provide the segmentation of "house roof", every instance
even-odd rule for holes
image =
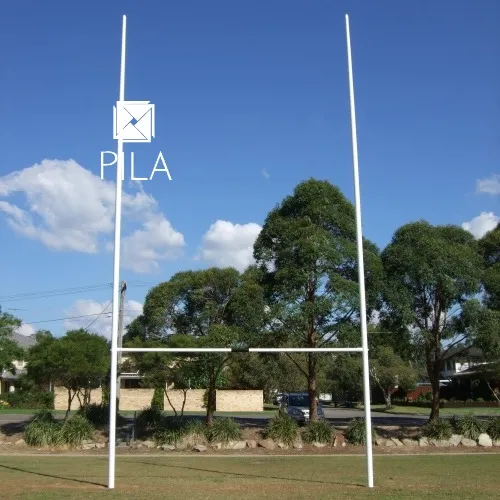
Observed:
[[[24,348],[28,348],[36,344],[36,337],[34,334],[29,336],[24,335],[17,333],[13,332],[11,339],[17,343],[20,347]]]
[[[482,350],[476,347],[472,347],[464,349],[463,347],[453,347],[443,355],[442,359],[444,360],[456,357],[457,358],[483,358],[484,356]]]

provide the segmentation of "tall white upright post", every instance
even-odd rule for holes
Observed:
[[[113,297],[111,351],[110,402],[109,400],[110,411],[109,434],[109,459],[108,488],[113,489],[115,481],[116,422],[117,376],[117,351],[119,319],[120,285],[120,260],[121,226],[122,190],[122,175],[124,168],[123,139],[118,139],[117,154],[117,164],[115,210],[114,266],[113,277]],[[121,55],[119,101],[124,101],[125,81],[125,62],[126,40],[126,16],[123,16]]]
[[[360,313],[362,341],[364,400],[366,429],[366,441],[368,484],[369,488],[373,487],[373,466],[372,443],[370,383],[366,310],[363,247],[360,192],[359,181],[358,153],[356,123],[354,92],[351,47],[350,39],[349,16],[345,15],[346,28],[348,67],[351,121],[353,165],[354,175],[355,201],[356,217],[357,247],[360,305]]]

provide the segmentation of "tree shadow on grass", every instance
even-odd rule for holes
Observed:
[[[105,488],[108,486],[106,484],[94,482],[86,480],[72,478],[70,477],[66,477],[53,474],[49,474],[38,472],[28,470],[16,467],[8,466],[0,463],[0,468],[3,469],[30,474],[43,477],[68,481],[95,486],[103,487]]]
[[[335,481],[326,481],[311,479],[303,479],[287,477],[265,475],[225,471],[186,466],[165,464],[150,462],[144,462],[138,461],[135,463],[151,466],[151,465],[176,469],[181,469],[201,472],[205,472],[223,475],[228,475],[238,477],[254,479],[272,479],[284,481],[288,481],[306,483],[311,483],[327,485],[333,485],[354,486],[362,488],[365,488],[365,485],[357,482]]]

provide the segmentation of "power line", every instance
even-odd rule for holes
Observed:
[[[112,283],[104,283],[102,284],[98,284],[78,287],[57,289],[42,291],[17,294],[0,296],[0,303],[44,298],[48,298],[58,296],[62,296],[80,293],[87,293],[106,289],[112,287]],[[157,284],[153,282],[139,281],[133,281],[128,283],[128,287],[138,287],[151,286]]]
[[[100,313],[98,313],[82,315],[67,317],[51,319],[34,321],[28,321],[22,323],[24,324],[36,324],[50,322],[64,321],[66,320],[86,318],[97,316],[101,316],[103,313],[103,311]],[[137,311],[135,310],[124,310],[124,312],[137,313]],[[103,314],[109,315],[113,313],[110,312],[107,312]]]
[[[93,319],[91,323],[84,329],[87,330],[97,321],[97,320],[105,311],[111,304],[112,302],[112,298],[105,307],[97,317]]]

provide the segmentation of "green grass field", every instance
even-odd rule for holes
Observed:
[[[218,457],[208,456],[186,457],[117,457],[116,485],[113,491],[107,490],[107,458],[46,456],[42,457],[0,456],[0,474],[1,498],[44,499],[50,500],[62,498],[83,499],[109,498],[146,499],[164,498],[173,499],[302,499],[364,498],[391,499],[415,498],[452,499],[463,497],[472,498],[498,498],[498,472],[500,468],[500,454],[470,455],[375,456],[375,487],[372,491],[366,488],[365,458],[357,456],[298,457]]]
[[[500,407],[469,408],[464,407],[462,408],[440,408],[440,416],[462,415],[472,413],[478,416],[500,416]],[[426,408],[409,406],[395,406],[390,410],[386,410],[384,405],[372,405],[371,407],[372,411],[383,412],[395,414],[430,415],[430,409]]]

